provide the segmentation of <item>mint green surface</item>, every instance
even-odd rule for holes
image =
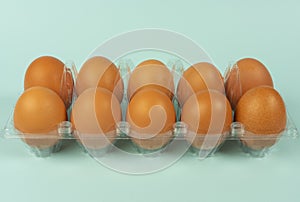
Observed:
[[[239,1],[235,0],[223,1],[163,1],[159,0],[145,1],[132,0],[126,1],[117,0],[109,1],[33,1],[13,1],[2,1],[0,5],[0,65],[1,69],[0,80],[0,123],[2,128],[11,112],[15,101],[22,90],[24,72],[29,63],[38,56],[48,54],[54,55],[63,60],[74,60],[78,68],[91,51],[104,41],[121,33],[143,28],[162,28],[181,33],[192,39],[208,52],[220,70],[224,72],[229,62],[248,56],[255,57],[265,63],[273,76],[275,85],[284,98],[290,113],[297,127],[300,128],[299,88],[300,18],[300,2],[296,1]],[[80,150],[76,144],[67,145],[61,152],[44,159],[37,158],[28,153],[23,143],[18,140],[7,140],[0,138],[0,201],[73,201],[131,201],[231,201],[284,201],[295,202],[300,200],[300,140],[282,140],[270,155],[262,159],[252,158],[243,153],[235,142],[228,142],[216,156],[200,161],[188,155],[166,170],[154,174],[142,176],[133,176],[120,174],[103,167]]]

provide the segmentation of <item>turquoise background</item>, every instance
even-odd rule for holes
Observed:
[[[1,1],[0,12],[0,123],[3,127],[23,86],[23,77],[28,64],[35,58],[41,55],[54,55],[63,60],[73,59],[78,68],[91,51],[103,42],[120,33],[143,28],[162,28],[182,33],[196,42],[208,52],[220,70],[224,72],[230,61],[249,56],[258,58],[268,67],[273,77],[276,87],[283,96],[294,122],[300,129],[299,86],[300,22],[300,2],[291,0],[281,1],[240,1],[236,0],[220,1],[211,0],[203,1],[163,1],[159,0],[145,1],[132,0],[92,1],[41,1],[35,0],[22,1],[12,0],[10,1]],[[274,149],[272,154],[262,159],[252,158],[241,152],[235,142],[228,142],[221,151],[214,157],[201,161],[187,155],[170,168],[154,174],[142,176],[134,176],[119,174],[102,166],[82,152],[77,145],[70,145],[61,152],[45,159],[36,158],[29,154],[20,140],[7,140],[0,138],[0,201],[86,201],[239,201],[299,201],[300,172],[300,140],[282,140]]]

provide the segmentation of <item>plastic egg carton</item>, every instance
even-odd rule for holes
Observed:
[[[9,139],[20,139],[26,142],[33,142],[33,144],[26,144],[33,153],[39,157],[46,157],[55,152],[58,152],[65,141],[76,140],[83,150],[94,158],[102,157],[111,152],[125,151],[147,157],[155,157],[159,158],[161,154],[171,152],[180,147],[182,153],[189,152],[193,154],[200,159],[204,159],[216,153],[226,141],[238,141],[243,151],[255,157],[263,157],[272,149],[281,138],[288,138],[293,139],[298,137],[298,131],[289,115],[285,130],[279,135],[254,135],[244,129],[243,124],[238,122],[232,122],[230,131],[224,134],[208,135],[198,135],[190,131],[188,125],[180,121],[180,117],[181,109],[174,95],[173,103],[176,111],[176,122],[173,127],[173,129],[163,136],[159,137],[153,137],[142,141],[161,143],[162,147],[155,150],[148,150],[141,147],[133,141],[133,135],[134,131],[131,130],[129,123],[125,121],[125,116],[128,103],[126,94],[127,90],[127,84],[130,73],[135,67],[133,61],[130,57],[126,56],[126,58],[120,59],[114,62],[119,67],[124,83],[124,95],[121,105],[123,117],[121,122],[117,123],[114,131],[111,131],[111,136],[102,134],[90,135],[82,134],[74,129],[70,121],[66,121],[59,124],[51,133],[46,135],[28,134],[24,134],[15,129],[13,122],[13,114],[9,119],[2,132],[2,136]],[[173,74],[176,87],[184,70],[184,61],[174,57],[170,57],[167,62],[167,66]],[[71,71],[76,84],[77,70],[73,63],[68,62],[66,65],[66,71]],[[255,145],[261,149],[255,150],[250,148],[246,142],[250,142]],[[75,88],[73,92],[73,104],[76,101]],[[93,144],[96,146],[89,149],[89,144]],[[48,141],[56,143],[49,146]],[[69,118],[72,107],[68,110]],[[196,148],[192,142],[198,144]],[[167,138],[169,140],[167,144],[165,144]],[[37,145],[38,142],[39,146],[28,146],[31,145]]]

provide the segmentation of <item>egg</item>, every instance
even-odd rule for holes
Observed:
[[[72,101],[72,97],[74,82],[72,76],[72,74],[70,70],[64,67],[64,63],[58,59],[54,57],[50,56],[43,56],[36,59],[31,63],[27,69],[25,74],[24,85],[25,90],[32,87],[36,86],[40,86],[48,88],[56,92],[61,97],[65,104],[68,109]]]
[[[212,64],[204,62],[202,62],[193,65],[186,70],[184,72],[178,84],[177,93],[177,97],[180,104],[182,106],[189,97],[195,93],[196,93],[203,90],[216,90],[222,93],[225,93],[223,78],[221,74],[217,68]]]
[[[189,97],[182,108],[181,121],[187,124],[189,132],[186,136],[187,141],[195,148],[205,150],[210,150],[217,147],[223,142],[226,135],[230,130],[230,126],[232,122],[232,110],[230,104],[225,95],[217,91],[211,90],[205,90],[207,91],[202,91]]]
[[[36,86],[37,87],[32,87],[25,90],[18,100],[15,106],[13,119],[14,121],[14,127],[21,132],[24,133],[24,138],[25,142],[31,146],[41,148],[45,148],[50,147],[57,143],[59,138],[56,130],[58,125],[62,122],[67,120],[66,108],[64,103],[57,93],[47,88]]]
[[[102,88],[89,88],[79,95],[74,104],[72,109],[71,116],[71,122],[73,126],[76,131],[76,137],[86,148],[91,149],[101,149],[111,145],[111,143],[115,141],[116,135],[116,124],[121,121],[121,107],[119,101],[115,95],[110,91],[106,89]]]
[[[264,64],[257,60],[252,58],[244,58],[235,63],[232,68],[227,74],[225,78],[225,85],[226,93],[228,98],[231,103],[233,109],[235,109],[236,105],[243,94],[244,94],[249,90],[256,87],[263,85],[267,85],[268,86],[273,87],[273,81],[271,76]]]
[[[76,92],[78,96],[83,93],[86,89],[99,87],[104,88],[115,94],[120,102],[122,101],[124,90],[124,85],[119,70],[113,62],[106,58],[101,56],[96,56],[87,60],[82,66],[77,76],[76,83]]]
[[[264,148],[269,147],[275,144],[280,133],[284,131],[286,126],[287,118],[285,105],[283,99],[277,91],[271,87],[267,86],[261,86],[252,89],[246,92],[240,99],[237,105],[235,113],[235,121],[242,123],[244,127],[247,132],[242,140],[245,145],[255,150],[259,150]]]
[[[168,69],[166,65],[159,61],[157,60],[151,59],[143,62],[138,65],[137,66],[131,74],[129,78],[128,85],[127,95],[129,100],[139,91],[149,87],[152,88],[156,89],[164,93],[171,99],[173,98],[174,92],[174,83],[173,76],[169,69]]]
[[[146,88],[148,89],[141,90],[132,98],[129,104],[127,109],[126,120],[130,124],[132,141],[141,148],[148,150],[154,150],[159,149],[165,146],[171,139],[173,135],[173,127],[176,118],[174,106],[168,96],[164,93],[154,88]]]

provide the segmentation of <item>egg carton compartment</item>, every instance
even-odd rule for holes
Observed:
[[[14,108],[12,111],[3,129],[1,129],[1,137],[8,139],[21,139],[31,153],[38,157],[49,157],[52,153],[59,152],[63,146],[70,138],[71,131],[69,119],[71,111],[71,107],[73,100],[76,96],[74,92],[74,88],[72,87],[74,79],[76,78],[77,72],[75,65],[72,61],[67,61],[64,65],[64,67],[61,79],[61,85],[59,95],[64,98],[63,100],[66,107],[66,113],[67,119],[56,126],[47,129],[48,132],[30,133],[24,133],[15,128],[14,121]],[[30,119],[30,114],[28,114],[28,119]],[[72,83],[70,83],[70,77],[71,79]]]
[[[245,130],[244,125],[241,123],[237,122],[233,122],[231,126],[231,138],[228,139],[233,139],[234,141],[236,138],[243,152],[247,153],[251,156],[254,157],[258,157],[260,158],[265,156],[271,152],[281,139],[287,139],[294,140],[298,139],[299,135],[298,130],[292,120],[289,114],[287,112],[287,122],[286,127],[281,133],[277,134],[254,134],[249,131]]]
[[[71,123],[67,121],[60,123],[57,127],[53,128],[50,132],[37,134],[23,133],[15,128],[13,118],[13,114],[12,114],[6,124],[4,128],[1,132],[1,137],[8,139],[21,139],[24,143],[30,152],[34,154],[38,157],[47,157],[56,152],[60,152],[65,140],[69,139],[72,132],[70,127]]]

